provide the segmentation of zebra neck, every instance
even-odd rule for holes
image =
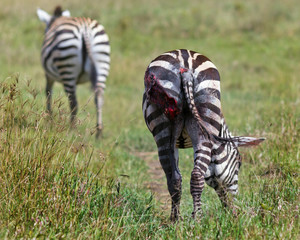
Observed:
[[[224,138],[229,139],[234,137],[231,132],[230,132],[226,123],[224,117],[222,117],[221,122],[221,128],[219,133],[219,137],[220,137]]]
[[[225,149],[226,147],[227,155],[235,145],[234,144],[230,139],[234,138],[233,134],[230,132],[223,116],[222,115],[221,124],[221,128],[218,136],[225,139],[227,139],[230,141],[215,141],[213,145],[213,151],[215,151],[221,148],[221,149]]]

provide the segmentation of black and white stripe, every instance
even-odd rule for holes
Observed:
[[[100,133],[102,128],[102,114],[103,96],[106,79],[109,73],[110,63],[110,46],[108,36],[105,32],[104,27],[95,20],[89,18],[77,17],[70,17],[69,11],[62,11],[60,7],[56,7],[53,17],[39,8],[37,13],[41,21],[45,22],[47,26],[43,43],[41,56],[42,64],[46,74],[47,84],[46,88],[47,100],[47,109],[51,113],[51,98],[52,86],[55,81],[60,82],[64,85],[65,92],[68,94],[71,111],[71,121],[73,122],[77,112],[76,85],[84,82],[91,81],[95,94],[95,101],[97,109],[97,137]]]
[[[237,146],[258,145],[264,138],[234,137],[229,131],[221,111],[220,90],[220,77],[217,69],[213,63],[205,56],[189,50],[182,49],[167,52],[159,56],[151,62],[146,71],[144,80],[145,88],[143,99],[143,112],[145,121],[157,144],[159,159],[166,175],[168,187],[172,200],[171,220],[178,219],[181,194],[181,176],[178,166],[178,148],[194,147],[194,168],[191,174],[191,192],[194,203],[193,217],[199,212],[201,207],[201,196],[205,181],[215,189],[224,205],[231,204],[228,200],[228,193],[235,195],[237,193],[238,175],[240,164],[240,157]]]

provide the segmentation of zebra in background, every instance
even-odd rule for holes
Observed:
[[[143,97],[143,113],[145,121],[154,138],[157,145],[159,159],[166,176],[168,188],[172,201],[171,220],[178,220],[181,195],[181,186],[182,178],[178,166],[178,148],[185,148],[194,147],[194,167],[191,174],[190,191],[193,198],[193,212],[191,216],[195,217],[201,210],[201,196],[204,186],[204,182],[215,189],[223,205],[233,207],[232,200],[238,191],[238,173],[241,163],[238,147],[257,145],[265,139],[263,138],[241,137],[234,137],[229,131],[221,111],[220,92],[220,76],[214,64],[205,56],[192,51],[182,49],[164,53],[152,61],[146,70],[144,80],[145,89]]]
[[[37,14],[40,20],[46,23],[46,27],[44,40],[42,48],[41,58],[43,67],[45,71],[47,83],[46,85],[47,109],[51,114],[51,99],[53,83],[56,81],[60,82],[64,85],[64,89],[68,96],[71,110],[71,123],[74,123],[75,117],[78,110],[76,96],[76,85],[84,82],[91,81],[95,94],[95,102],[97,110],[97,131],[96,138],[100,136],[102,128],[102,108],[104,100],[103,97],[106,79],[109,73],[110,63],[110,48],[108,35],[105,32],[104,27],[95,20],[89,18],[79,17],[70,17],[70,11],[64,11],[58,6],[54,11],[53,17],[41,9],[37,9]]]

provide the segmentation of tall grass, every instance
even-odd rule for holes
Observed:
[[[34,90],[28,84],[28,90],[33,97],[25,97],[20,90],[19,77],[14,77],[10,82],[0,82],[0,98],[1,112],[0,127],[1,131],[0,166],[0,237],[24,237],[28,238],[41,237],[53,237],[58,238],[84,235],[85,231],[89,236],[116,236],[122,232],[120,228],[124,225],[122,218],[129,218],[133,221],[137,222],[146,217],[142,216],[147,214],[152,205],[151,195],[146,199],[138,194],[129,193],[125,191],[120,192],[120,185],[112,178],[106,177],[103,167],[105,163],[102,159],[99,169],[89,170],[89,163],[95,158],[94,149],[91,145],[83,143],[78,137],[66,138],[70,133],[66,123],[69,115],[62,113],[58,116],[50,116],[36,107]],[[59,107],[59,101],[54,107]]]
[[[36,18],[36,7],[40,7],[50,12],[61,1],[29,0],[23,3],[16,0],[3,0],[0,11],[0,144],[0,238],[70,238],[149,239],[189,238],[210,239],[299,239],[299,205],[300,103],[299,98],[300,86],[298,77],[300,57],[299,3],[295,0],[279,1],[253,1],[249,2],[234,0],[223,2],[213,0],[208,2],[192,0],[184,4],[180,1],[137,0],[121,1],[104,0],[100,3],[93,1],[65,0],[62,8],[68,8],[74,16],[88,16],[99,20],[105,27],[110,37],[112,48],[112,64],[105,94],[103,139],[95,141],[94,130],[96,119],[92,93],[88,85],[79,86],[77,91],[79,110],[76,128],[69,129],[69,113],[68,104],[62,86],[56,84],[54,88],[53,115],[49,116],[45,111],[45,78],[39,59],[44,27]],[[141,108],[144,72],[150,61],[163,52],[177,48],[186,48],[206,54],[217,66],[221,75],[222,109],[230,129],[237,135],[262,136],[268,138],[259,148],[242,150],[243,162],[239,179],[239,194],[237,204],[240,209],[237,217],[223,209],[213,190],[206,186],[203,195],[203,217],[198,221],[191,220],[192,200],[189,191],[190,172],[193,166],[192,150],[180,151],[180,168],[183,176],[182,221],[172,225],[168,219],[169,212],[165,212],[147,187],[152,181],[147,165],[135,152],[156,152],[155,142],[144,124]]]

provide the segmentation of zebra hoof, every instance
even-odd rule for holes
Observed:
[[[240,212],[240,208],[238,206],[234,205],[230,208],[231,210],[231,212],[234,217],[238,217],[238,216]]]
[[[98,139],[102,137],[102,129],[97,128],[96,133],[96,139]]]
[[[174,223],[177,222],[181,221],[182,220],[183,220],[181,216],[179,215],[171,215],[170,217],[170,221]]]
[[[202,216],[202,211],[200,210],[195,212],[194,210],[192,213],[192,218],[195,220],[200,220]]]

